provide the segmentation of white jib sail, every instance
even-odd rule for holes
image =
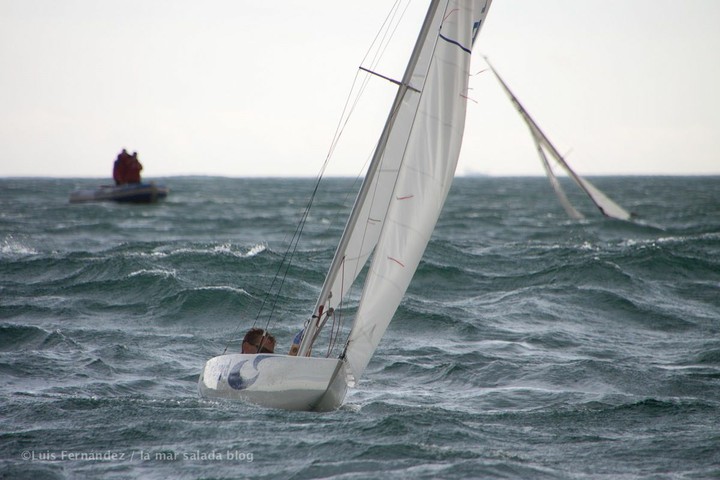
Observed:
[[[451,185],[460,151],[464,129],[471,52],[474,41],[483,23],[491,2],[487,0],[466,0],[462,1],[441,1],[435,12],[417,62],[410,78],[410,89],[406,91],[385,149],[381,174],[394,177],[386,213],[381,219],[380,235],[376,246],[346,350],[346,356],[352,375],[357,379],[362,375],[394,314],[413,276],[433,231]]]
[[[622,220],[630,220],[632,215],[608,197],[596,187],[587,180],[576,174],[567,163],[563,157],[542,131],[499,75],[487,58],[484,59],[500,83],[510,99],[527,124],[536,143],[546,150],[588,196],[605,216]]]

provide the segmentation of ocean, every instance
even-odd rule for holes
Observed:
[[[0,478],[17,479],[275,479],[586,479],[720,479],[720,177],[591,177],[599,188],[638,217],[634,223],[605,219],[582,194],[568,185],[569,198],[588,218],[578,221],[567,219],[545,178],[457,178],[418,272],[363,378],[339,410],[327,413],[290,412],[199,398],[196,380],[205,361],[226,349],[239,351],[239,338],[254,323],[269,324],[283,352],[313,306],[358,184],[349,179],[328,179],[322,186],[279,296],[272,298],[273,316],[256,319],[314,184],[313,179],[250,179],[207,177],[157,178],[172,189],[166,201],[154,205],[68,204],[69,192],[103,182],[97,179],[0,178]]]

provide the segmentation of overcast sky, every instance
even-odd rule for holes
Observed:
[[[138,151],[146,178],[183,174],[238,176],[316,176],[326,154],[358,67],[394,0],[339,1],[335,0],[253,2],[241,0],[0,0],[0,176],[110,177],[112,162],[121,148]],[[580,174],[720,174],[720,0],[494,0],[474,54],[473,72],[485,68],[480,52],[486,55],[551,140]],[[487,72],[472,76],[464,146],[458,172],[496,175],[543,174],[529,132],[494,78]],[[332,174],[356,175],[374,143],[395,91],[393,85],[376,78],[370,84],[379,97],[348,128],[355,132]],[[399,78],[428,2],[415,0],[406,16],[411,25],[396,34],[400,47],[378,66],[380,73]]]

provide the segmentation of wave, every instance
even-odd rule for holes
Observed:
[[[5,237],[0,245],[0,256],[15,259],[38,254],[36,249],[20,240],[16,239],[12,234]]]
[[[239,258],[250,258],[265,252],[268,248],[266,243],[260,243],[247,247],[240,247],[227,242],[220,244],[184,245],[161,245],[154,249],[149,253],[144,253],[141,255],[148,255],[154,257],[180,257],[180,259],[190,259],[196,256],[204,257],[205,256],[223,256],[227,255]]]
[[[58,329],[50,331],[40,327],[31,325],[25,325],[10,323],[0,324],[0,351],[46,350],[66,350],[75,351],[79,348],[78,344],[74,340]]]
[[[243,315],[258,307],[260,300],[241,288],[229,286],[206,286],[189,289],[185,289],[162,298],[155,309],[154,315],[161,319],[161,323],[190,323],[204,325],[217,322],[223,323]]]
[[[44,329],[39,327],[29,325],[3,324],[0,327],[0,351],[12,350],[29,347],[32,348],[41,345],[50,333]]]

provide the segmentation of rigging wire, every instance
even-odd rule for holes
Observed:
[[[375,68],[383,57],[401,22],[408,10],[409,2],[405,4],[405,8],[401,10],[402,0],[397,0],[393,6],[363,59],[361,65],[367,61],[371,56],[371,52],[375,51],[371,61],[371,68]],[[359,85],[357,94],[354,98],[354,101],[348,111],[347,116],[343,115],[338,129],[338,133],[331,150],[333,151],[339,140],[340,136],[346,127],[352,115],[367,87],[372,76],[368,70],[360,67],[356,73],[351,92],[354,91],[361,71],[365,71],[366,73]],[[334,336],[331,330],[330,338],[330,343],[335,343],[339,334],[337,331]],[[373,155],[375,147],[372,148],[370,156],[366,159],[365,166],[369,162]],[[315,342],[320,332],[320,330],[314,333],[311,344]],[[307,328],[314,314],[306,320],[305,327]],[[346,103],[346,110],[352,96],[352,92]],[[333,316],[333,328],[335,328],[335,316]],[[341,294],[341,302],[345,295]],[[324,320],[320,325],[324,325]]]
[[[340,335],[341,330],[344,317],[343,312],[343,300],[345,297],[344,288],[344,284],[341,284],[340,300],[338,304],[339,313],[336,314],[337,309],[333,309],[332,313],[333,321],[330,332],[326,357],[330,357],[337,344],[337,341]],[[344,263],[342,264],[343,272],[340,274],[344,277]]]

